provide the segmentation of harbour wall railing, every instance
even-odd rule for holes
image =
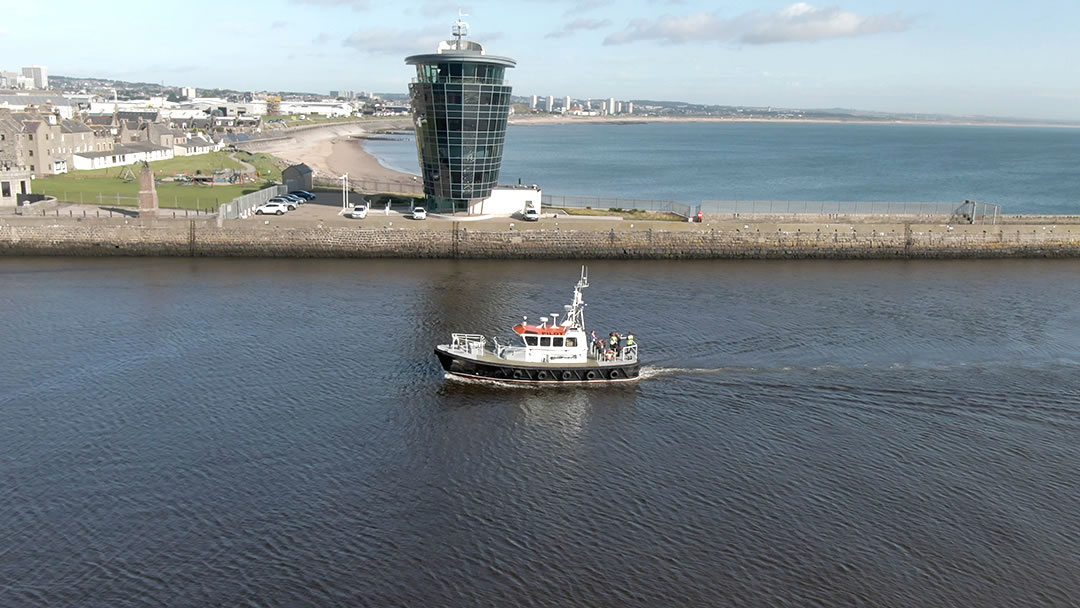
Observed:
[[[774,201],[704,200],[698,207],[698,211],[710,216],[727,216],[731,218],[754,217],[816,216],[839,218],[851,216],[874,216],[894,218],[941,218],[959,223],[978,224],[996,224],[1001,216],[1001,205],[965,199],[962,203],[948,202],[889,202],[873,201],[865,202],[843,201]]]
[[[616,197],[570,196],[543,194],[542,205],[550,207],[577,208],[618,211],[631,209],[671,213],[687,218],[696,217],[699,212],[714,219],[718,216],[730,219],[773,218],[790,218],[796,216],[812,216],[837,219],[855,217],[908,218],[938,219],[967,224],[996,224],[1001,216],[1001,206],[996,204],[969,200],[958,203],[952,202],[810,201],[758,200],[705,200],[696,205],[672,200],[639,199]]]
[[[601,210],[615,210],[636,209],[645,211],[666,212],[689,218],[694,212],[695,206],[685,203],[671,200],[637,199],[614,197],[601,197],[573,196],[542,194],[541,205],[545,207],[554,207]]]

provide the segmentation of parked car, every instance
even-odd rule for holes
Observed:
[[[354,219],[364,219],[366,216],[369,208],[365,205],[356,205],[348,212],[349,216]]]
[[[269,214],[282,215],[290,209],[287,204],[283,202],[279,202],[271,200],[255,208],[255,214],[258,215]]]
[[[294,202],[299,205],[304,203],[307,201],[302,197],[298,196],[289,194],[281,194],[280,197],[290,201]]]
[[[297,196],[309,201],[315,199],[316,195],[310,192],[302,190],[293,191],[288,193],[291,195]]]
[[[425,220],[427,216],[426,208],[420,207],[414,207],[412,213],[412,219],[417,220]]]
[[[527,221],[538,221],[540,218],[540,212],[535,208],[531,207],[524,210],[523,215],[523,219]]]
[[[298,204],[294,201],[284,198],[280,196],[272,197],[268,202],[280,203],[286,206],[288,210],[294,210],[297,208]]]

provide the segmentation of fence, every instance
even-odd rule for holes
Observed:
[[[543,194],[541,200],[544,207],[561,207],[601,209],[637,209],[647,211],[666,212],[671,213],[684,217],[688,217],[692,214],[694,206],[677,201],[597,197],[550,195]]]
[[[285,185],[275,185],[267,188],[238,197],[228,203],[222,204],[219,208],[219,222],[224,219],[238,219],[245,218],[252,213],[255,208],[277,195],[287,193],[288,189]]]
[[[423,195],[423,185],[419,181],[411,182],[348,179],[350,190],[365,193],[385,193],[402,194]],[[340,191],[342,186],[342,179],[323,176],[313,176],[313,186]]]
[[[1000,205],[969,200],[961,203],[901,202],[786,201],[732,201],[704,200],[698,208],[702,213],[738,216],[743,215],[821,215],[836,216],[863,215],[945,217],[964,223],[996,223],[1000,213]]]

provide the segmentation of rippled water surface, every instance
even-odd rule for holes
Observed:
[[[504,183],[537,183],[548,194],[676,200],[697,204],[704,200],[737,200],[958,202],[969,199],[999,204],[1006,214],[1080,214],[1080,129],[890,124],[701,122],[697,123],[513,125],[508,128],[500,181]],[[365,147],[394,169],[420,174],[415,142],[409,135],[397,139],[368,141]]]
[[[518,318],[562,311],[579,269],[573,262],[0,259],[0,529],[0,606],[329,606],[346,605],[639,606],[684,605],[805,606],[1075,606],[1080,581],[1080,262],[591,262],[587,322],[599,332],[633,330],[647,360],[646,379],[632,386],[524,390],[447,380],[431,351],[454,330],[503,335]]]

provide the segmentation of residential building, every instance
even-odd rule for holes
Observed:
[[[10,112],[0,111],[0,207],[17,205],[19,195],[31,194],[32,174],[25,161],[23,146],[22,126],[20,122],[11,116]]]
[[[455,39],[440,42],[435,53],[409,56],[405,60],[408,65],[416,66],[416,80],[409,85],[424,192],[433,210],[442,211],[466,210],[470,212],[490,196],[499,176],[508,115],[510,110],[511,86],[504,83],[505,70],[517,64],[512,58],[486,54],[482,44],[462,39],[469,27],[459,19],[454,28]]]
[[[180,97],[186,99],[190,101],[195,100],[197,96],[197,90],[193,87],[182,87],[180,91]]]
[[[547,98],[545,108],[546,112],[550,113],[554,111],[554,98],[551,94]]]
[[[116,144],[112,151],[100,152],[86,152],[73,155],[73,168],[77,170],[100,169],[128,165],[141,161],[152,162],[152,161],[169,159],[174,157],[174,150],[146,142],[133,142],[135,143]]]

